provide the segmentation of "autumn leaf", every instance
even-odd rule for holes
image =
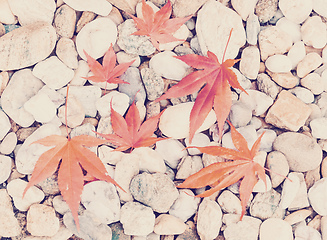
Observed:
[[[220,156],[234,161],[214,163],[204,168],[187,178],[183,183],[178,186],[178,188],[200,188],[208,186],[212,188],[196,196],[199,197],[207,197],[218,191],[231,185],[241,180],[239,190],[242,208],[241,221],[246,211],[246,206],[248,202],[254,186],[258,182],[258,178],[262,179],[266,185],[265,168],[253,160],[260,147],[260,142],[264,133],[263,132],[253,145],[250,151],[247,144],[247,143],[243,136],[238,132],[232,124],[228,121],[231,128],[231,134],[233,143],[237,150],[217,146],[195,147],[203,153],[218,156]]]
[[[149,119],[142,124],[139,112],[134,101],[126,114],[125,119],[111,107],[111,121],[113,130],[115,134],[103,134],[96,132],[99,135],[107,140],[111,143],[117,146],[116,151],[124,151],[130,148],[133,149],[133,148],[146,147],[150,146],[158,141],[166,139],[164,138],[157,138],[152,136],[154,132],[157,128],[158,121],[160,117],[163,112]]]
[[[225,54],[232,32],[231,30],[223,58],[222,63],[220,64],[216,55],[208,50],[207,57],[194,54],[190,54],[182,56],[174,56],[178,59],[199,70],[191,73],[185,77],[179,82],[168,90],[165,94],[155,100],[157,102],[169,98],[176,98],[191,94],[201,89],[196,99],[190,115],[190,141],[191,141],[196,131],[203,123],[213,106],[216,115],[218,124],[219,138],[221,138],[223,128],[225,121],[229,114],[232,103],[232,93],[230,87],[237,88],[245,92],[246,92],[241,86],[237,80],[237,77],[234,72],[230,69],[238,60],[228,59],[224,61]]]
[[[30,180],[24,191],[23,196],[29,188],[45,179],[55,173],[59,164],[58,177],[58,184],[61,194],[71,210],[71,211],[78,230],[79,228],[78,212],[84,181],[84,177],[83,170],[88,172],[86,173],[97,179],[109,182],[121,188],[108,174],[103,164],[94,152],[90,151],[87,147],[94,147],[103,144],[108,141],[99,139],[95,137],[87,135],[81,135],[70,138],[67,132],[68,138],[58,135],[51,135],[31,143],[34,144],[40,144],[44,146],[54,146],[54,147],[43,153],[37,161]],[[66,99],[66,109],[67,107],[67,97]],[[67,93],[69,88],[67,87]]]
[[[90,69],[94,75],[89,77],[84,77],[85,79],[90,80],[94,82],[104,82],[116,84],[125,83],[130,84],[118,78],[130,67],[130,65],[136,60],[134,60],[130,62],[120,64],[116,66],[116,57],[115,53],[111,44],[108,50],[104,55],[102,65],[83,50],[85,55],[87,58],[87,62]]]
[[[155,14],[153,9],[143,0],[142,1],[142,14],[144,19],[138,18],[128,13],[130,17],[132,17],[136,25],[139,30],[133,33],[132,35],[142,35],[149,36],[152,43],[155,48],[160,51],[159,48],[159,44],[169,43],[175,41],[183,41],[172,36],[185,22],[191,18],[191,16],[183,18],[174,18],[170,19],[172,8],[170,1],[168,0],[167,4],[160,9]]]

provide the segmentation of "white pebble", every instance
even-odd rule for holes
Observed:
[[[285,55],[276,54],[268,58],[265,63],[266,67],[272,72],[277,73],[285,73],[289,72],[292,68],[292,63],[290,58],[289,58]]]

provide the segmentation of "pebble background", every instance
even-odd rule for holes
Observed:
[[[327,240],[327,24],[327,0],[172,0],[174,17],[194,16],[173,34],[179,41],[159,45],[160,52],[156,50],[146,36],[130,35],[137,30],[133,21],[125,12],[142,17],[140,0],[0,0],[0,197],[0,240],[60,240],[73,239],[96,240],[179,240],[189,239],[214,240]],[[218,138],[215,113],[211,111],[190,144],[188,139],[189,116],[197,94],[154,103],[168,88],[194,70],[173,56],[195,53],[203,56],[210,49],[221,61],[231,27],[233,30],[225,58],[242,58],[232,69],[248,94],[235,90],[229,119],[251,146],[262,132],[266,131],[255,160],[272,171],[267,173],[267,189],[262,181],[255,186],[243,221],[239,221],[241,206],[237,183],[208,198],[202,199],[193,197],[205,190],[176,189],[176,185],[202,168],[225,159],[201,153],[195,149],[183,150],[187,146],[221,145],[225,147],[234,148],[227,124],[220,144]],[[86,184],[82,194],[79,214],[81,230],[78,232],[69,209],[59,192],[56,174],[30,189],[22,199],[22,194],[39,156],[50,148],[30,143],[47,136],[65,134],[64,106],[68,82],[70,84],[67,122],[72,137],[83,134],[95,135],[93,131],[112,133],[109,102],[118,113],[124,115],[136,94],[136,103],[142,118],[146,119],[166,109],[160,119],[158,136],[171,137],[157,143],[154,148],[138,148],[129,153],[113,152],[113,146],[105,145],[93,149],[104,163],[109,174],[125,189],[126,193],[106,182],[97,181]],[[98,84],[84,79],[91,74],[83,50],[99,60],[113,43],[118,63],[136,61],[120,78],[131,84]],[[152,0],[147,2],[156,12],[165,4],[166,0]],[[292,181],[284,180],[283,176],[288,176]]]

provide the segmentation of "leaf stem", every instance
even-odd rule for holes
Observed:
[[[69,141],[71,140],[69,135],[67,123],[67,104],[68,100],[67,102],[68,98],[69,84],[67,86],[66,98],[65,107],[65,123],[66,129],[68,140]]]
[[[222,62],[223,64],[225,56],[227,49],[228,45],[230,41],[231,36],[233,29],[234,28],[232,28],[229,35],[226,45],[223,55]]]

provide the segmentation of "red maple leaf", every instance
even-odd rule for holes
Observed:
[[[218,124],[219,136],[221,138],[224,123],[229,114],[232,103],[232,93],[230,87],[237,88],[245,92],[246,92],[241,86],[237,80],[237,77],[234,72],[230,69],[238,60],[228,59],[224,62],[224,58],[231,35],[232,31],[231,30],[223,56],[221,65],[215,54],[210,51],[207,52],[208,57],[194,54],[190,54],[182,56],[174,56],[178,59],[199,70],[191,73],[185,77],[178,83],[172,87],[162,96],[155,100],[157,102],[164,99],[181,97],[195,92],[201,89],[196,99],[190,115],[190,141],[191,141],[196,131],[202,124],[212,108],[213,107],[216,114]]]
[[[264,133],[263,132],[253,145],[250,151],[247,144],[247,143],[243,136],[238,132],[232,124],[228,121],[231,128],[231,134],[233,143],[237,150],[217,146],[197,147],[202,153],[206,153],[212,155],[219,156],[235,161],[221,162],[212,164],[204,168],[187,178],[183,183],[178,186],[178,188],[201,188],[208,185],[212,188],[196,196],[198,197],[207,197],[218,191],[231,185],[242,179],[240,185],[239,190],[242,208],[241,221],[245,213],[246,207],[254,186],[258,182],[258,178],[262,179],[266,185],[265,168],[253,160],[260,147],[260,142]]]
[[[55,173],[60,163],[60,166],[58,172],[58,183],[61,194],[71,210],[71,211],[78,230],[79,228],[78,212],[84,181],[84,177],[83,170],[87,171],[88,175],[94,178],[112,183],[120,188],[124,191],[108,174],[103,164],[96,154],[85,147],[94,147],[103,144],[108,141],[99,139],[95,137],[87,135],[81,135],[70,138],[67,131],[68,138],[58,135],[52,135],[33,142],[33,144],[40,144],[44,146],[54,146],[54,147],[43,153],[37,161],[30,180],[24,191],[23,196],[29,188]],[[68,94],[69,85],[66,89]],[[66,109],[67,107],[67,97],[66,99]],[[67,114],[66,116],[66,123],[67,121]]]
[[[157,127],[158,122],[160,117],[163,112],[149,119],[142,124],[139,112],[134,101],[126,114],[125,119],[111,107],[111,121],[113,130],[115,134],[103,134],[96,132],[99,135],[104,138],[109,142],[117,146],[116,151],[124,151],[130,148],[133,149],[133,148],[146,147],[150,146],[158,141],[165,139],[166,138],[157,138],[152,136]]]
[[[94,75],[89,77],[84,77],[85,79],[90,80],[94,82],[102,82],[118,84],[121,83],[125,83],[130,84],[118,78],[130,67],[130,65],[136,60],[134,60],[130,62],[120,64],[116,66],[116,55],[111,44],[108,50],[104,55],[102,65],[83,50],[85,55],[86,56],[88,65],[90,69]]]
[[[171,42],[176,41],[183,41],[176,38],[171,34],[174,34],[185,22],[191,18],[190,16],[183,18],[174,18],[170,19],[172,8],[170,1],[168,0],[167,4],[161,8],[158,12],[154,13],[153,9],[149,5],[145,3],[145,0],[142,0],[142,13],[144,20],[136,17],[128,13],[130,17],[132,17],[136,25],[139,30],[131,35],[142,35],[149,36],[152,43],[155,48],[160,51],[159,48],[159,44]]]

